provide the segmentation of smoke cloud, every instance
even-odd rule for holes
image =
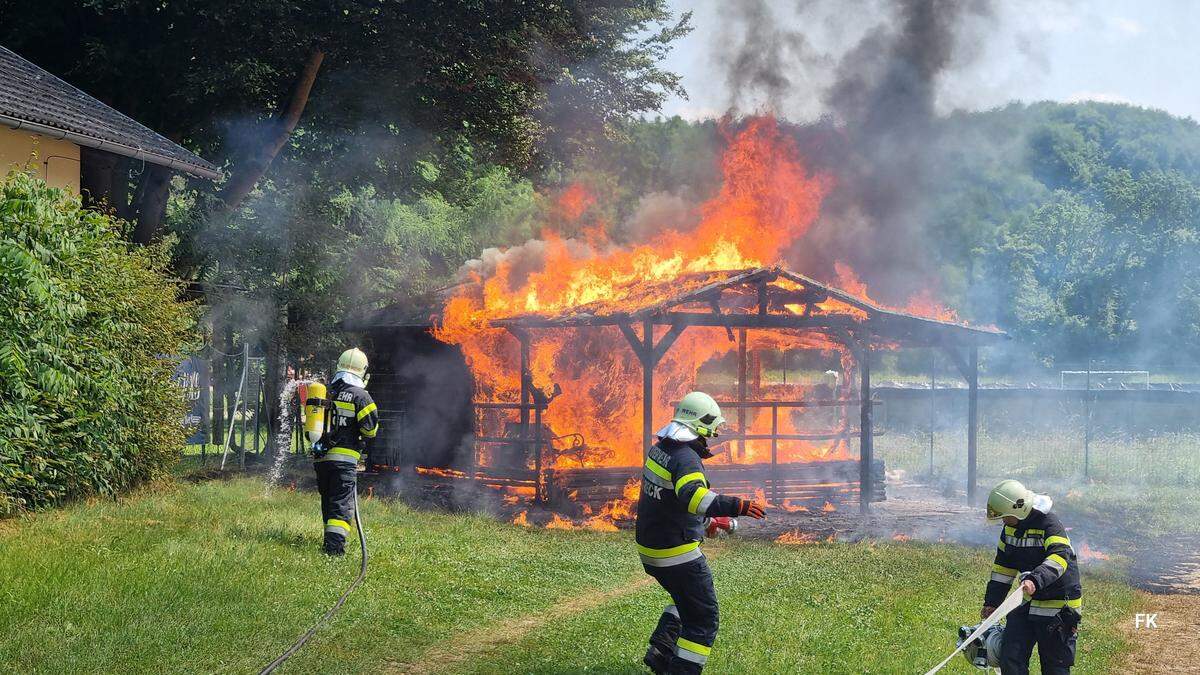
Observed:
[[[724,4],[722,13],[729,27],[716,61],[725,71],[732,114],[766,111],[788,120],[816,120],[795,131],[805,143],[804,153],[817,169],[835,177],[836,187],[823,204],[822,217],[806,239],[791,250],[788,261],[799,269],[833,280],[833,262],[846,262],[860,272],[879,300],[899,303],[933,283],[926,252],[927,195],[935,190],[937,177],[933,150],[939,142],[938,94],[947,75],[973,64],[999,20],[991,1],[904,0],[856,5],[818,0],[805,0],[785,10],[762,1]]]

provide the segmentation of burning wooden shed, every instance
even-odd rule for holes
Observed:
[[[885,308],[866,299],[777,266],[684,274],[667,280],[636,281],[605,290],[600,298],[564,309],[487,318],[487,328],[495,353],[513,357],[489,361],[485,379],[493,386],[474,388],[467,456],[452,462],[410,461],[419,474],[444,479],[466,479],[541,501],[611,503],[627,491],[654,430],[677,395],[695,386],[699,365],[717,355],[737,353],[737,379],[707,387],[727,412],[732,429],[724,438],[730,450],[710,465],[710,474],[723,491],[747,495],[761,494],[777,505],[857,500],[863,509],[884,498],[883,465],[873,454],[872,351],[902,347],[940,348],[956,363],[968,386],[967,496],[974,501],[979,348],[1005,335],[997,331]],[[828,381],[814,386],[761,386],[755,375],[756,353],[774,349],[811,349],[841,354],[845,366]],[[627,390],[619,381],[636,371],[640,376],[640,423],[601,433],[585,429],[594,419],[622,420],[629,414]],[[347,326],[372,335],[376,350],[383,351],[389,328],[385,313]],[[565,333],[606,335],[606,339],[577,342],[567,355],[562,348]],[[390,331],[417,329],[421,321],[392,321]],[[803,416],[825,421],[826,428],[804,428]],[[609,368],[631,353],[633,368]],[[383,392],[378,397],[386,418],[391,403]],[[576,373],[558,384],[555,369]],[[682,358],[690,367],[676,367]]]

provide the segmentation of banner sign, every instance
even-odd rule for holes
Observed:
[[[208,428],[203,422],[207,419],[210,397],[209,370],[207,360],[193,356],[183,361],[176,369],[172,379],[182,388],[190,407],[183,421],[184,426],[192,430],[191,436],[187,439],[187,444],[202,444],[206,442]]]

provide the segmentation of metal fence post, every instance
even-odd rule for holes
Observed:
[[[1084,443],[1084,461],[1083,474],[1085,479],[1089,478],[1090,468],[1090,446],[1092,430],[1091,421],[1092,423],[1092,397],[1090,384],[1093,361],[1089,360],[1087,368],[1085,398],[1084,396],[1085,409],[1084,422],[1085,426]]]
[[[259,381],[258,394],[256,398],[256,408],[254,424],[254,449],[256,454],[261,454],[260,443],[260,439],[261,419],[264,402],[265,390],[265,383],[260,375]]]
[[[931,379],[930,390],[929,429],[929,475],[932,477],[934,473],[934,457],[935,435],[934,427],[935,423],[936,407],[936,351],[930,348],[930,373]]]

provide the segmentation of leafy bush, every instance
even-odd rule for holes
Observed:
[[[192,338],[195,317],[192,305],[178,301],[178,288],[163,273],[168,258],[166,244],[129,250],[121,237],[120,223],[108,216],[81,208],[80,199],[15,170],[0,181],[0,514],[38,507],[70,497],[97,494],[111,495],[161,473],[176,457],[186,434],[181,424],[186,404],[170,378],[175,364],[170,355],[180,354]]]

